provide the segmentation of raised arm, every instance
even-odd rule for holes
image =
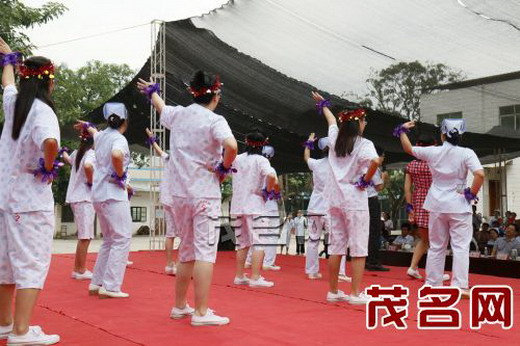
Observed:
[[[87,122],[80,120],[76,120],[76,125],[75,123],[73,127],[80,132],[84,131],[88,132],[89,135],[93,137],[98,131],[93,125],[88,122]]]
[[[412,144],[405,130],[400,133],[399,139],[400,138],[403,149],[407,154],[413,155]],[[401,125],[404,129],[409,130],[415,126],[415,121],[410,121],[412,122],[408,122]]]
[[[152,143],[152,146],[157,155],[162,157],[163,156],[166,154],[161,148],[154,140]],[[148,137],[149,141],[153,141],[150,139],[154,137],[153,134],[149,128],[146,128],[145,131]]]
[[[337,121],[335,116],[334,115],[327,106],[322,107],[323,114],[327,122],[329,127],[333,125],[337,125]],[[313,91],[312,94],[313,99],[318,103],[319,103],[326,100],[317,92]]]
[[[310,148],[306,145],[304,151],[304,161],[307,163],[311,156],[310,152]],[[315,142],[316,139],[315,134],[316,133],[312,133],[309,135],[308,142]]]
[[[140,78],[137,83],[137,87],[141,93],[145,94],[149,97],[152,104],[160,116],[165,105],[164,100],[160,97],[158,93],[159,89],[155,87],[156,83],[146,81]]]
[[[14,65],[10,63],[6,64],[3,68],[2,75],[2,85],[4,88],[9,85],[15,85]],[[0,54],[5,55],[10,54],[13,52],[12,51],[8,44],[0,37]]]

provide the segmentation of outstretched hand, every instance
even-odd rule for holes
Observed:
[[[319,94],[318,92],[314,91],[312,91],[311,94],[313,98],[316,102],[319,102],[324,100],[324,97]]]
[[[73,125],[73,128],[78,131],[82,131],[85,123],[87,123],[87,122],[80,120],[76,120],[76,124]]]
[[[316,139],[315,133],[311,133],[309,136],[308,140],[314,142]]]
[[[403,126],[403,127],[407,129],[411,129],[411,128],[415,127],[415,121],[411,121],[407,122],[401,125]]]
[[[150,87],[149,86],[154,84],[154,83],[150,81],[146,81],[140,78],[139,79],[137,83],[137,87],[141,93],[146,94],[146,88]]]
[[[13,52],[12,51],[9,45],[0,37],[0,53],[4,54],[8,54]]]

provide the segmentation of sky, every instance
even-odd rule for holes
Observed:
[[[139,69],[150,55],[151,39],[151,27],[147,24],[156,19],[171,21],[196,16],[206,13],[224,4],[228,0],[160,0],[148,1],[126,0],[54,0],[64,4],[70,9],[57,19],[28,31],[27,33],[35,45],[39,47],[33,53],[49,57],[56,63],[65,63],[71,68],[77,68],[83,66],[88,60],[100,60],[107,63],[125,63],[134,69]],[[134,26],[142,25],[131,29],[66,43],[61,43],[64,41]],[[22,0],[26,5],[38,7],[49,1],[35,0]]]

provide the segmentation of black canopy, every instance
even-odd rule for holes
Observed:
[[[310,132],[315,132],[320,136],[326,136],[326,123],[322,116],[317,114],[310,93],[314,88],[307,83],[290,78],[255,59],[236,50],[219,39],[210,31],[195,27],[190,19],[166,23],[166,58],[167,104],[176,105],[187,105],[191,103],[191,95],[187,92],[184,84],[195,70],[200,69],[219,73],[224,84],[221,102],[216,112],[226,118],[236,138],[241,141],[251,128],[260,128],[270,139],[270,143],[277,149],[273,164],[279,173],[304,171],[308,170],[302,159],[302,144]],[[149,103],[137,90],[135,84],[137,78],[149,79],[149,62],[147,62],[132,82],[110,100],[125,103],[130,113],[130,126],[126,135],[130,143],[144,144],[145,138],[144,128],[149,126]],[[399,140],[391,136],[394,127],[403,122],[402,118],[368,109],[368,125],[364,136],[386,149],[388,163],[406,161],[411,158],[402,152]],[[496,148],[502,148],[506,152],[518,151],[520,147],[520,140],[480,134],[466,133],[463,144],[475,150],[479,156],[491,155]],[[334,111],[354,105],[348,101],[323,92],[322,94],[331,99]],[[438,136],[438,130],[434,125],[420,124],[418,131]],[[88,115],[93,121],[99,123],[103,122],[101,106]],[[295,52],[286,52],[293,55],[295,59],[306,59]],[[315,73],[320,74],[319,67],[309,66],[316,69]]]

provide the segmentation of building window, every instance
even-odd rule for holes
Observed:
[[[445,119],[462,119],[463,117],[463,116],[462,112],[453,112],[449,113],[437,114],[437,125],[441,125],[442,121]]]
[[[74,215],[70,205],[63,205],[61,209],[62,210],[61,215],[61,222],[64,223],[73,223],[74,221]]]
[[[146,222],[147,207],[131,207],[131,212],[132,222]]]
[[[499,107],[500,126],[509,128],[519,132],[520,128],[520,105],[512,105],[510,106]]]

